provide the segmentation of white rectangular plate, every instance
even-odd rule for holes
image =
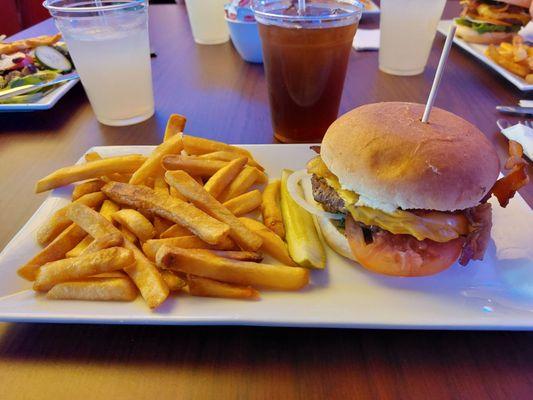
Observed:
[[[367,5],[363,4],[364,8],[363,9],[363,13],[361,14],[366,15],[379,14],[380,12],[380,8],[371,0],[366,1]]]
[[[0,255],[0,321],[17,321],[80,323],[206,325],[243,325],[374,328],[433,329],[533,329],[533,289],[532,212],[522,198],[516,196],[506,210],[494,206],[493,239],[483,262],[472,262],[466,267],[455,265],[437,276],[421,278],[397,278],[381,276],[366,271],[356,264],[328,250],[328,265],[326,271],[312,271],[312,285],[300,292],[263,292],[261,301],[246,301],[202,298],[177,295],[167,300],[158,310],[150,311],[141,299],[131,303],[64,301],[47,300],[31,290],[31,283],[18,277],[16,270],[39,250],[35,237],[36,229],[56,210],[67,203],[71,192],[69,187],[53,192]],[[279,177],[282,168],[301,169],[314,154],[307,145],[245,145],[265,167],[271,179]],[[91,148],[104,156],[134,153],[148,154],[153,146],[115,146]]]
[[[499,65],[485,55],[485,51],[488,45],[469,43],[460,38],[455,36],[453,41],[457,45],[497,72],[519,89],[522,91],[528,91],[533,90],[533,84],[529,84],[522,78],[512,73]],[[438,25],[438,31],[445,36],[447,36],[450,25],[454,22],[451,20],[441,20]]]
[[[61,85],[37,101],[29,103],[5,104],[0,104],[0,112],[26,112],[33,111],[46,110],[51,108],[80,80],[76,79],[67,82]]]

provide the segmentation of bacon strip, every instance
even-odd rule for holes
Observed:
[[[490,203],[485,203],[469,209],[465,210],[464,213],[470,224],[471,230],[467,236],[463,246],[459,261],[462,266],[467,265],[470,260],[482,260],[490,238],[490,232],[492,225],[492,208]]]
[[[508,175],[496,181],[491,191],[495,196],[502,207],[506,207],[510,199],[514,197],[515,193],[521,188],[529,183],[529,178],[527,172],[527,162],[522,158],[523,150],[522,146],[517,141],[509,140],[509,157],[505,165],[505,169],[510,169],[511,171]]]
[[[321,148],[321,146],[317,145],[312,145],[314,146],[310,146],[310,149],[314,151],[315,153],[320,154]]]

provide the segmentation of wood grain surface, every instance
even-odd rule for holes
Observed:
[[[425,332],[200,327],[96,326],[41,324],[0,324],[0,399],[202,399],[206,398],[257,399],[529,399],[533,393],[533,333],[463,332]],[[184,5],[158,5],[150,8],[150,39],[157,56],[152,62],[156,107],[156,116],[136,126],[117,128],[100,125],[95,119],[81,85],[77,85],[51,110],[45,112],[0,114],[0,248],[4,247],[46,197],[32,193],[34,182],[54,169],[75,162],[87,148],[95,145],[154,144],[161,141],[169,114],[177,112],[188,116],[188,133],[235,143],[269,143],[273,142],[263,67],[243,62],[230,43],[214,46],[200,46],[193,43]],[[506,159],[507,141],[497,131],[495,121],[502,116],[493,109],[498,104],[513,104],[527,96],[463,51],[453,47],[436,104],[465,118],[478,126],[497,147],[501,160]],[[438,33],[425,74],[413,77],[394,77],[377,70],[377,52],[352,52],[340,112],[371,102],[395,100],[425,102],[444,39]],[[54,31],[53,23],[49,20],[20,33],[15,37],[29,37]],[[454,0],[447,5],[445,17],[457,15],[460,6]],[[378,25],[379,17],[365,18],[360,27],[373,28]],[[533,189],[531,184],[521,193],[532,206]]]

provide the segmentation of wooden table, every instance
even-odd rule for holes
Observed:
[[[0,324],[0,399],[105,399],[196,399],[211,398],[306,399],[353,398],[376,399],[444,399],[531,398],[533,391],[533,333],[388,331],[219,327],[172,327]],[[50,111],[24,114],[0,114],[0,208],[1,212],[0,249],[4,246],[36,209],[46,195],[33,195],[33,182],[54,169],[73,162],[92,145],[153,144],[161,140],[168,115],[176,111],[188,117],[187,132],[234,143],[271,143],[272,137],[263,67],[244,63],[230,44],[215,46],[198,46],[193,43],[184,6],[152,6],[150,30],[152,45],[158,56],[152,61],[156,106],[156,116],[142,124],[123,128],[106,127],[97,123],[81,86],[77,86]],[[461,115],[481,128],[495,144],[503,161],[506,154],[506,140],[496,131],[495,120],[501,117],[493,107],[498,104],[515,104],[523,94],[461,50],[453,48],[436,105]],[[425,74],[414,77],[395,77],[378,72],[376,52],[352,53],[340,113],[365,103],[392,100],[425,102],[444,39],[438,34]],[[50,20],[17,34],[22,38],[50,32],[54,29]],[[458,13],[458,2],[450,2],[444,15],[450,17]],[[365,17],[362,28],[376,27],[378,19]],[[531,205],[533,201],[532,185],[521,193]]]

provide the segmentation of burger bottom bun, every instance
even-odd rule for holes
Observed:
[[[473,29],[466,26],[456,24],[457,26],[456,34],[463,39],[468,42],[480,44],[498,44],[502,42],[509,41],[511,40],[514,34],[510,32],[489,32],[481,34],[478,33]]]

